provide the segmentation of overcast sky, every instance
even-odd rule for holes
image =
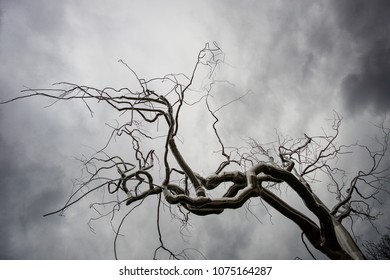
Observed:
[[[199,51],[208,42],[216,41],[227,57],[219,75],[231,83],[215,88],[213,103],[215,108],[248,92],[245,98],[220,111],[220,131],[227,146],[242,146],[244,137],[253,137],[262,142],[276,140],[275,130],[292,137],[302,137],[303,133],[314,135],[329,127],[326,119],[331,118],[334,110],[344,116],[340,141],[347,144],[358,142],[369,146],[376,132],[374,125],[384,120],[389,127],[390,93],[390,2],[385,0],[355,0],[316,1],[310,0],[248,1],[86,1],[0,0],[0,102],[17,96],[26,87],[36,88],[49,87],[56,82],[65,81],[98,87],[134,87],[135,83],[129,72],[118,60],[123,59],[143,78],[161,77],[169,73],[191,73]],[[43,108],[50,103],[40,97],[0,106],[0,259],[112,259],[114,234],[107,219],[93,224],[94,232],[88,225],[89,219],[96,216],[87,200],[68,210],[65,217],[54,216],[43,218],[43,214],[57,209],[64,204],[72,190],[72,179],[79,176],[80,163],[74,159],[103,146],[109,132],[105,123],[114,122],[109,112],[99,111],[92,118],[84,106],[75,102],[60,103],[48,108]],[[162,230],[167,247],[177,251],[190,247],[199,250],[207,259],[278,259],[311,258],[301,241],[298,227],[274,211],[268,212],[258,200],[252,202],[248,209],[230,210],[218,216],[192,217],[191,224],[181,237],[179,223],[171,220],[169,210],[164,214]],[[119,258],[151,259],[158,244],[156,225],[156,199],[152,197],[129,217],[119,244]],[[213,153],[202,148],[212,146],[195,124],[212,120],[194,112],[187,114],[186,123],[193,135],[182,143],[185,153],[197,172],[206,175],[216,169],[210,164]],[[372,227],[363,223],[356,226],[356,233],[362,240],[378,238]],[[353,161],[342,167],[354,171],[365,166],[364,154],[357,154]],[[385,227],[389,200],[384,198],[383,215],[376,225],[381,230]],[[188,252],[191,258],[203,257],[193,250]],[[318,194],[327,195],[325,184]],[[318,253],[317,258],[326,258]]]

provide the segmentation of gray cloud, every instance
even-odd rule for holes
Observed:
[[[360,62],[360,71],[355,74],[349,74],[344,80],[342,85],[346,100],[345,100],[347,108],[354,113],[360,113],[365,109],[369,109],[376,113],[385,113],[389,111],[390,105],[390,45],[383,41],[378,41],[372,46],[370,50],[361,57]]]
[[[261,1],[249,1],[244,3],[238,2],[231,4],[237,12],[233,18],[226,16],[222,24],[234,32],[225,35],[223,39],[236,46],[231,55],[228,49],[226,56],[229,63],[236,67],[233,71],[237,69],[231,80],[242,82],[228,91],[220,90],[225,94],[217,96],[222,104],[227,98],[227,94],[232,99],[250,90],[251,94],[242,100],[245,106],[237,105],[241,117],[237,122],[245,123],[242,129],[256,130],[260,133],[258,128],[261,123],[269,123],[275,126],[264,135],[273,133],[274,128],[296,135],[308,130],[306,119],[308,115],[315,118],[324,119],[323,113],[327,114],[337,107],[340,100],[335,94],[344,64],[343,45],[340,41],[338,28],[334,23],[334,12],[328,1],[316,1],[274,2],[267,4]],[[216,13],[223,15],[230,12],[230,6],[222,6]],[[284,117],[287,113],[290,117],[288,123]],[[248,126],[253,125],[253,129],[248,129]]]
[[[2,1],[0,40],[0,101],[18,95],[23,86],[47,87],[54,82],[63,80],[95,86],[134,87],[134,78],[116,61],[121,57],[145,79],[172,73],[190,73],[199,50],[207,42],[217,41],[225,53],[227,64],[221,67],[218,78],[232,83],[221,82],[215,86],[210,103],[215,109],[250,91],[249,95],[217,112],[221,120],[217,126],[227,146],[241,146],[245,137],[250,136],[265,142],[276,140],[275,130],[296,137],[313,134],[328,126],[324,119],[330,115],[333,108],[340,109],[339,103],[347,97],[359,107],[363,100],[384,111],[387,97],[378,93],[382,107],[370,99],[348,97],[349,87],[362,88],[345,79],[343,97],[336,90],[348,74],[354,75],[372,88],[375,79],[382,80],[389,67],[381,58],[386,50],[384,43],[372,44],[368,37],[380,38],[382,33],[371,35],[367,26],[356,28],[351,15],[342,20],[342,14],[349,12],[348,5],[319,1],[173,1],[171,6],[164,1],[111,1],[95,1],[92,7],[89,1]],[[31,99],[0,106],[0,184],[2,188],[0,199],[0,259],[112,259],[114,234],[109,219],[94,222],[95,234],[90,231],[87,222],[97,214],[88,207],[96,198],[88,199],[67,211],[66,216],[42,218],[42,214],[62,206],[72,189],[71,179],[79,175],[80,164],[71,157],[91,153],[91,148],[100,148],[108,137],[106,124],[116,118],[103,108],[91,119],[83,104],[69,102],[42,109],[49,103],[41,99]],[[295,257],[310,258],[299,238],[300,230],[272,209],[272,223],[265,207],[257,200],[252,200],[251,210],[261,222],[245,209],[227,211],[220,216],[192,218],[183,238],[180,234],[180,222],[172,220],[169,209],[164,207],[161,225],[165,244],[177,253],[187,247],[194,247],[212,259],[291,259]],[[211,127],[205,128],[205,124],[214,120],[198,107],[185,108],[183,123],[189,123],[179,132],[184,142],[178,144],[194,170],[207,176],[220,164],[214,151],[219,149]],[[150,259],[159,243],[156,228],[156,198],[151,198],[128,218],[119,241],[119,258]],[[361,53],[358,68],[348,73],[356,53],[350,54],[348,38],[342,37],[344,33],[350,34]],[[344,141],[354,142],[365,132],[361,129],[349,130],[350,124],[345,131]],[[380,92],[389,85],[383,81],[376,84]],[[202,257],[194,250],[189,254],[196,259]],[[125,207],[114,224],[129,210]],[[121,146],[119,152],[127,149]]]
[[[50,186],[61,185],[61,178],[63,174],[58,170],[54,168],[48,169],[36,163],[32,164],[20,157],[21,153],[15,147],[4,142],[4,140],[1,136],[0,141],[1,152],[0,165],[0,183],[2,187],[2,194],[0,197],[1,208],[0,223],[2,225],[1,229],[3,237],[0,242],[1,252],[1,259],[13,258],[31,258],[31,255],[24,255],[25,251],[21,248],[30,248],[34,250],[38,249],[37,241],[42,240],[43,236],[39,237],[34,234],[41,227],[45,225],[43,214],[51,208],[57,207],[62,200],[65,193],[63,188],[53,188]]]
[[[390,84],[389,80],[390,74],[390,20],[389,16],[390,10],[390,2],[383,0],[376,0],[372,1],[334,1],[334,6],[341,29],[345,31],[347,39],[351,41],[350,49],[359,57],[356,63],[355,69],[345,77],[342,83],[342,88],[346,108],[352,113],[358,114],[367,109],[376,114],[380,114],[389,112],[390,104]]]

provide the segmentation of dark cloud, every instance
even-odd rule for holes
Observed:
[[[273,134],[275,128],[286,133],[296,133],[301,135],[309,130],[306,126],[308,115],[321,118],[322,113],[331,113],[338,99],[334,95],[335,81],[340,75],[338,64],[343,64],[340,53],[338,32],[334,22],[333,8],[325,1],[274,1],[266,4],[262,1],[231,2],[232,7],[223,5],[216,11],[225,17],[222,25],[233,32],[230,39],[237,45],[237,51],[232,53],[240,55],[230,60],[231,54],[227,49],[226,56],[229,63],[234,59],[233,66],[240,70],[236,72],[236,76],[228,80],[233,83],[241,79],[242,83],[228,91],[222,89],[223,94],[217,96],[221,104],[251,90],[247,98],[242,99],[243,106],[238,103],[234,104],[241,117],[229,122],[232,124],[241,122],[246,124],[240,127],[247,136],[249,130],[252,136],[256,133],[260,134],[259,123],[264,122],[274,125],[268,131],[262,130],[267,135]],[[233,17],[225,16],[230,13],[233,8],[236,12]],[[289,114],[287,123],[285,117],[286,113]],[[248,127],[253,124],[253,128]]]
[[[0,182],[2,195],[0,197],[1,212],[0,216],[1,232],[0,246],[1,250],[0,259],[31,258],[37,245],[37,241],[41,241],[53,234],[48,232],[55,224],[47,225],[42,215],[55,208],[63,201],[65,193],[63,187],[61,189],[63,173],[57,168],[50,168],[46,164],[32,163],[27,159],[23,157],[23,151],[18,151],[18,146],[7,144],[0,133]],[[48,229],[47,235],[35,236],[34,232],[40,228],[45,227]],[[31,239],[32,236],[37,239]]]
[[[388,24],[390,20],[388,16],[390,11],[390,2],[386,0],[373,0],[369,1],[361,0],[335,0],[333,3],[338,22],[343,30],[344,29],[352,35],[352,39],[359,41],[359,43],[365,45],[365,44],[369,45],[379,38],[384,38],[388,37]]]
[[[349,112],[358,114],[367,109],[375,114],[379,114],[389,112],[390,108],[390,32],[390,2],[385,0],[363,1],[356,1],[349,0],[345,1],[334,1],[334,6],[340,28],[351,42],[350,51],[355,52],[358,57],[357,65],[355,69],[345,77],[342,83],[342,88],[345,105]]]
[[[91,214],[88,210],[88,205],[82,204],[82,213],[74,210],[68,211],[61,218],[57,215],[46,217],[42,215],[60,208],[69,196],[71,186],[69,171],[65,164],[60,165],[66,161],[64,158],[55,158],[50,139],[45,139],[43,149],[37,152],[31,157],[28,145],[22,145],[16,140],[10,142],[7,135],[3,135],[3,131],[11,131],[1,121],[0,146],[0,184],[1,188],[0,205],[0,233],[2,237],[0,241],[0,259],[95,259],[106,258],[112,251],[111,242],[96,246],[99,241],[89,230],[87,223]],[[0,116],[7,116],[1,109]],[[31,128],[39,131],[39,126]],[[44,156],[40,157],[39,154],[47,154],[48,157]],[[98,231],[100,238],[104,232]],[[33,146],[37,147],[33,143],[29,143]],[[30,132],[26,130],[26,135]]]
[[[0,34],[0,101],[19,94],[24,85],[34,87],[47,87],[58,81],[78,82],[98,87],[112,85],[131,86],[135,79],[115,63],[121,57],[145,79],[173,72],[191,73],[198,52],[205,42],[216,40],[226,54],[226,64],[221,67],[210,102],[212,108],[216,109],[233,100],[237,101],[217,111],[220,121],[217,125],[226,146],[241,146],[246,136],[256,137],[261,143],[276,140],[275,129],[293,137],[300,136],[310,128],[320,129],[324,115],[329,116],[334,104],[340,102],[337,94],[330,96],[346,71],[341,76],[339,69],[348,63],[339,48],[348,45],[348,39],[341,36],[340,26],[353,40],[360,52],[359,65],[344,82],[345,86],[358,88],[356,79],[372,85],[379,76],[378,91],[387,86],[382,73],[388,72],[388,65],[380,59],[387,52],[382,39],[373,44],[371,39],[381,39],[382,30],[371,32],[368,24],[356,24],[349,8],[351,1],[329,5],[329,1],[203,1],[197,1],[193,6],[178,0],[174,9],[157,1],[126,2],[120,0],[120,5],[98,1],[92,7],[88,1],[1,1],[3,11]],[[112,123],[114,117],[96,110],[95,118],[89,122],[90,117],[82,103],[58,103],[45,111],[41,108],[49,103],[36,98],[0,106],[0,184],[2,191],[0,198],[0,259],[7,259],[108,259],[113,258],[113,232],[109,221],[98,220],[92,224],[97,234],[92,234],[87,224],[88,220],[97,215],[89,210],[89,203],[95,199],[82,201],[67,211],[67,216],[43,218],[42,214],[59,208],[69,196],[72,188],[71,179],[78,176],[80,165],[68,159],[91,150],[80,145],[96,148],[103,147],[109,133],[102,128],[106,122]],[[271,208],[272,222],[261,202],[254,200],[251,210],[261,223],[246,208],[226,211],[222,215],[210,217],[192,217],[195,226],[189,225],[187,236],[180,236],[181,223],[172,219],[170,212],[165,207],[161,219],[164,243],[176,253],[189,246],[198,249],[209,259],[282,259],[298,257],[310,258],[300,239],[299,228]],[[215,151],[221,149],[211,126],[213,118],[196,106],[185,110],[182,129],[179,147],[193,169],[207,177],[219,164]],[[149,199],[127,219],[119,242],[120,258],[149,259],[159,244],[156,226],[156,197]],[[363,16],[365,9],[356,12],[367,22],[377,20],[371,16]],[[377,94],[382,100],[371,105],[385,104],[386,95]],[[194,258],[203,258],[194,249],[191,253]],[[119,154],[128,149],[120,146]],[[243,99],[235,100],[249,91]],[[359,7],[364,7],[363,2],[357,2]]]
[[[376,113],[382,113],[390,111],[390,64],[390,42],[378,41],[360,58],[360,72],[348,75],[344,80],[342,86],[345,96],[346,105],[349,110],[354,113],[361,113],[362,110],[367,109],[373,110]]]

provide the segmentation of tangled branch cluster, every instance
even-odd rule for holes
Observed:
[[[194,102],[190,102],[194,80],[200,68],[209,69],[207,80],[213,81],[216,69],[224,61],[224,55],[218,45],[206,45],[199,53],[191,76],[180,74],[170,74],[163,77],[147,80],[140,78],[128,65],[121,61],[133,74],[139,85],[139,90],[133,91],[127,88],[116,89],[109,87],[102,89],[68,83],[57,83],[57,89],[31,89],[25,90],[26,95],[9,101],[34,96],[41,96],[53,99],[56,102],[62,100],[82,100],[93,115],[92,102],[103,103],[122,115],[126,113],[127,121],[112,128],[112,134],[107,145],[94,156],[83,160],[86,176],[79,181],[77,189],[62,208],[46,215],[62,212],[89,194],[98,190],[104,189],[116,199],[98,204],[114,205],[109,213],[100,214],[104,216],[112,214],[123,205],[139,205],[149,196],[158,196],[160,204],[177,205],[185,220],[189,213],[200,215],[220,214],[226,209],[233,209],[241,207],[251,198],[259,197],[275,209],[298,225],[313,246],[331,258],[365,258],[341,223],[344,219],[356,216],[371,220],[377,217],[372,213],[371,200],[377,200],[380,193],[385,191],[384,186],[389,183],[389,169],[380,170],[381,165],[389,148],[389,129],[382,126],[383,137],[380,150],[372,151],[364,146],[372,167],[367,171],[360,171],[355,177],[348,179],[344,171],[331,165],[337,157],[349,151],[350,146],[343,146],[336,143],[342,119],[336,112],[334,118],[332,135],[314,136],[305,135],[303,139],[279,141],[278,146],[271,151],[251,138],[251,151],[247,153],[236,152],[234,159],[224,146],[215,125],[219,119],[208,103],[211,86],[205,88],[205,93]],[[222,161],[216,171],[206,178],[195,172],[183,156],[177,145],[179,125],[187,125],[180,122],[181,111],[185,107],[199,103],[204,99],[207,111],[215,120],[213,127],[215,135],[221,146]],[[317,222],[292,207],[272,191],[272,187],[284,183],[295,191],[310,212],[316,216]],[[313,192],[311,184],[319,172],[327,175],[331,183],[327,186],[334,195],[337,202],[330,210]],[[128,161],[123,155],[109,155],[105,149],[113,138],[126,136],[131,145],[132,155]],[[225,184],[229,186],[221,197],[211,197],[209,192]],[[164,83],[169,85],[167,91],[160,95],[152,89],[155,83]],[[144,129],[147,124],[159,126],[164,132],[157,136]],[[170,252],[172,257],[178,257],[164,246],[157,218],[161,246],[156,251],[161,248]],[[146,140],[154,144],[153,149],[149,149],[145,144]],[[259,160],[258,155],[265,156],[266,161]],[[160,168],[162,175],[158,176],[155,171]]]

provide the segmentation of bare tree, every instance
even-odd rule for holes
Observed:
[[[125,205],[132,207],[115,231],[117,236],[126,217],[136,207],[141,206],[147,197],[158,196],[157,228],[161,245],[155,250],[166,250],[172,258],[180,258],[181,254],[174,254],[164,244],[160,229],[160,206],[165,204],[178,210],[175,217],[186,223],[190,214],[202,216],[222,213],[226,209],[240,208],[251,199],[261,199],[297,225],[302,231],[302,241],[306,237],[313,246],[331,259],[365,259],[364,255],[355,242],[353,235],[342,225],[345,220],[353,221],[360,219],[371,221],[377,218],[378,214],[373,212],[373,203],[379,202],[378,195],[389,192],[384,188],[389,182],[389,169],[383,168],[383,161],[389,149],[389,129],[379,125],[382,135],[375,150],[357,144],[346,146],[337,143],[342,117],[335,111],[332,123],[332,133],[315,136],[304,135],[301,139],[279,138],[275,143],[264,145],[253,139],[249,139],[249,148],[245,150],[225,146],[216,126],[219,120],[218,112],[222,107],[213,110],[210,105],[210,98],[214,83],[216,70],[225,58],[219,46],[207,44],[198,54],[197,61],[190,76],[182,74],[170,74],[160,78],[142,79],[125,62],[119,61],[131,71],[138,83],[138,89],[123,88],[119,89],[109,88],[100,89],[68,83],[57,83],[50,89],[26,89],[23,96],[8,101],[35,96],[42,96],[56,101],[75,100],[83,101],[92,115],[93,104],[106,105],[118,114],[117,125],[111,126],[112,133],[106,146],[91,157],[82,159],[85,174],[76,182],[77,188],[62,208],[46,215],[61,213],[91,193],[100,190],[107,192],[102,201],[96,202],[92,207],[111,206],[110,211],[105,213],[101,212],[101,216],[113,215]],[[220,149],[221,160],[219,166],[206,177],[197,173],[183,155],[177,144],[179,128],[188,125],[182,122],[182,111],[190,106],[204,106],[204,109],[216,120],[211,125]],[[350,178],[346,171],[337,167],[337,161],[340,156],[350,152],[355,148],[360,148],[367,153],[368,170],[362,170]],[[307,209],[305,213],[299,211],[280,198],[278,190],[282,185],[292,189],[302,200]],[[126,137],[132,152],[130,156],[126,154],[110,154],[109,146],[113,139]],[[334,206],[325,205],[312,189],[326,187],[334,196]],[[207,75],[203,80],[203,94],[194,94],[192,87],[200,73],[206,70]],[[156,93],[155,88],[157,83],[165,85],[162,92]],[[329,183],[316,179],[325,175]],[[210,195],[217,190],[221,196]],[[314,214],[315,219],[309,218],[308,213]],[[225,106],[235,101],[226,101]]]
[[[363,245],[365,248],[366,253],[368,257],[377,260],[390,260],[390,234],[389,232],[383,235],[382,235],[379,241],[375,243],[376,242],[365,242]],[[388,231],[390,231],[390,227],[387,227]]]

